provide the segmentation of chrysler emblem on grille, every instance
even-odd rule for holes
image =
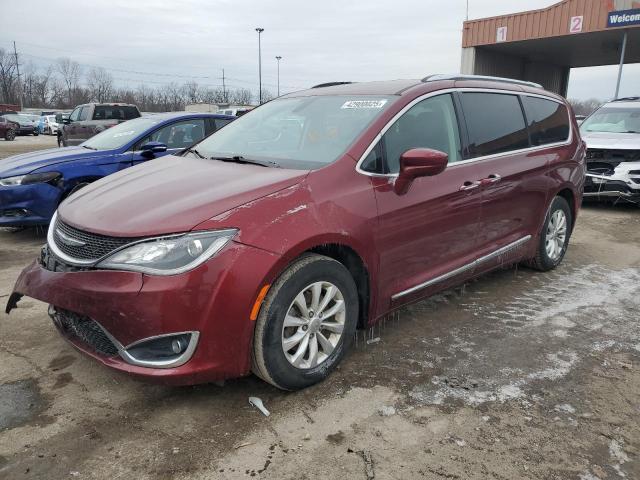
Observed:
[[[86,243],[80,240],[73,238],[68,235],[64,233],[58,228],[56,228],[55,232],[62,242],[66,245],[70,246],[81,247],[86,245]]]

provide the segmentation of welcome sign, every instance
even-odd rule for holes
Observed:
[[[633,9],[629,10],[608,12],[607,27],[620,27],[625,26],[636,25],[640,24],[640,9]]]

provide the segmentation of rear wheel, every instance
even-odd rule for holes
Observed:
[[[328,257],[313,254],[302,257],[287,268],[270,290],[263,304],[255,326],[252,366],[254,373],[264,380],[283,390],[296,390],[310,386],[325,379],[344,356],[353,339],[358,317],[358,296],[355,283],[349,271],[340,263]]]
[[[16,135],[16,134],[15,130],[11,129],[7,130],[4,137],[6,141],[12,141],[15,139]]]
[[[558,266],[562,261],[565,255],[571,233],[572,219],[572,213],[569,205],[564,198],[557,196],[552,202],[544,222],[536,255],[529,263],[530,266],[541,271],[546,271],[551,270]]]

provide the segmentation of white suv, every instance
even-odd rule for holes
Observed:
[[[605,104],[584,120],[580,127],[582,137],[587,145],[587,175],[584,194],[585,198],[607,199],[621,199],[640,203],[640,96],[615,100]]]

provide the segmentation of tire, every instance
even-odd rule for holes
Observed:
[[[526,264],[531,267],[540,271],[548,271],[557,267],[562,261],[567,249],[572,231],[572,214],[570,206],[564,198],[556,196],[552,202],[546,216],[540,235],[539,243],[537,249],[536,256]],[[564,217],[564,234],[562,235],[562,227],[556,227],[561,224]],[[547,241],[556,243],[547,249]],[[555,239],[550,238],[552,235]]]
[[[38,136],[39,134],[40,133],[36,130],[33,131],[33,136]]]
[[[16,134],[15,130],[9,129],[5,134],[5,141],[11,141],[15,140]]]
[[[302,257],[291,264],[271,287],[265,299],[256,322],[252,358],[252,370],[259,377],[282,390],[299,390],[324,380],[343,358],[352,343],[357,324],[359,309],[357,288],[351,274],[340,262],[322,255],[310,254]],[[334,295],[324,309],[320,310],[326,295],[330,294],[331,287],[335,288]],[[321,285],[316,292],[318,312],[313,312],[314,301],[313,296],[314,285]],[[295,319],[295,326],[284,326],[287,314]],[[301,301],[311,307],[306,317],[302,314]],[[288,339],[291,346],[286,353],[284,344]],[[315,349],[316,362],[312,361],[312,353]],[[303,347],[303,354],[296,356]],[[330,316],[320,316],[324,312]],[[300,338],[296,344],[294,338]]]

